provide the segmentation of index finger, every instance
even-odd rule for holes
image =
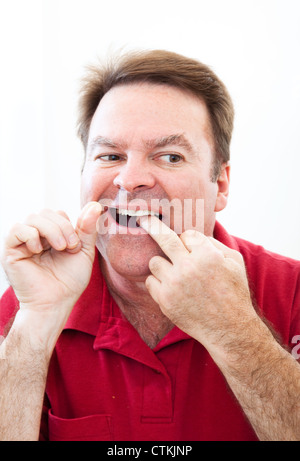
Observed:
[[[165,224],[158,218],[154,216],[144,216],[139,218],[138,222],[141,227],[152,237],[172,262],[174,262],[187,255],[189,252],[181,240],[176,233]]]

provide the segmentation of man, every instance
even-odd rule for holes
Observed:
[[[7,336],[1,347],[1,440],[7,440],[296,440],[300,440],[300,368],[294,356],[286,350],[300,330],[299,262],[270,253],[248,242],[229,236],[216,220],[215,214],[226,206],[229,186],[229,148],[233,122],[233,107],[225,87],[210,69],[195,61],[173,53],[153,51],[125,56],[106,67],[93,68],[85,81],[81,95],[79,132],[85,148],[85,160],[82,173],[82,211],[74,229],[65,213],[46,210],[12,229],[5,243],[2,262],[12,287],[3,297],[1,308],[1,332]],[[188,213],[193,218],[186,227]],[[274,338],[279,333],[283,345]]]

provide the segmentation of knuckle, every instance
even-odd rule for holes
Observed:
[[[182,266],[181,270],[173,270],[169,278],[170,288],[172,285],[172,290],[174,286],[179,286],[177,287],[184,285],[186,280],[188,277],[188,270],[186,270],[186,268],[185,264],[182,264]]]
[[[30,236],[32,239],[36,239],[39,238],[40,233],[39,233],[38,229],[34,227],[30,227],[29,230]]]
[[[242,263],[244,263],[244,260],[242,255],[239,251],[235,250],[233,250],[233,254],[234,254],[236,259]]]
[[[69,221],[65,220],[61,222],[59,227],[64,235],[67,235],[74,232],[74,231],[73,227]]]
[[[155,256],[151,258],[149,262],[149,267],[151,268],[155,268],[159,266],[160,265],[160,261],[158,256]]]
[[[43,208],[40,212],[39,215],[43,216],[43,217],[47,216],[46,217],[53,213],[51,209],[47,208]]]
[[[148,290],[151,291],[153,280],[153,276],[151,275],[147,277],[145,281],[145,285]]]
[[[223,264],[224,260],[225,259],[224,254],[220,249],[214,248],[210,248],[210,258],[213,264]]]
[[[182,261],[182,270],[183,274],[187,277],[193,277],[199,268],[198,262],[191,258],[184,258]]]
[[[162,268],[162,260],[163,258],[159,256],[155,256],[151,258],[149,262],[149,268],[152,273],[157,273],[161,272]]]
[[[185,245],[191,245],[192,247],[196,246],[200,246],[202,247],[208,244],[209,241],[206,236],[202,234],[198,231],[193,229],[189,229],[184,232],[181,236],[181,239]]]
[[[234,265],[238,265],[238,267],[244,267],[244,260],[242,255],[239,251],[235,250],[231,250],[230,254],[232,262]]]
[[[68,220],[69,221],[70,221],[69,217],[65,211],[61,210],[58,210],[56,211],[57,215],[58,215]]]
[[[17,222],[18,223],[14,223],[10,228],[7,234],[6,238],[9,238],[9,236],[14,235],[15,235],[18,230],[22,225],[21,223]]]
[[[166,247],[171,251],[175,251],[178,247],[178,243],[177,240],[174,240],[174,237],[171,235],[166,235],[164,236],[163,245],[161,246]]]
[[[32,213],[28,215],[25,219],[24,223],[28,225],[30,225],[32,223],[36,222],[38,215],[36,213]]]
[[[188,229],[183,232],[182,237],[199,237],[201,235],[197,230],[193,229]]]

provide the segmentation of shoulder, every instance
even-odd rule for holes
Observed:
[[[297,279],[300,273],[300,261],[270,251],[261,246],[235,236],[229,235],[223,227],[217,222],[215,229],[215,237],[227,246],[240,252],[244,259],[250,278],[262,279],[277,279],[279,275],[281,277]]]
[[[254,244],[241,238],[233,237],[235,240],[239,250],[243,257],[247,268],[253,277],[257,274],[256,277],[278,280],[279,277],[291,282],[297,280],[300,274],[300,261],[295,259],[272,252],[259,245]]]
[[[294,336],[299,333],[300,329],[300,261],[271,252],[262,247],[238,238],[236,240],[240,252],[243,256],[248,275],[249,285],[256,307],[263,317],[268,320],[270,326],[279,334],[282,341],[290,346]]]
[[[268,320],[281,335],[284,341],[288,343],[294,331],[298,332],[300,327],[300,261],[270,251],[261,246],[238,237],[233,236],[227,233],[225,229],[217,222],[215,230],[215,237],[227,246],[240,252],[243,257],[247,273],[248,281],[254,305],[263,317]]]

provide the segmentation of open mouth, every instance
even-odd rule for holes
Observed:
[[[137,222],[137,218],[143,216],[155,216],[161,220],[162,220],[162,214],[147,210],[136,210],[122,209],[109,207],[109,213],[118,224],[118,225],[131,228],[136,228],[140,227]]]

